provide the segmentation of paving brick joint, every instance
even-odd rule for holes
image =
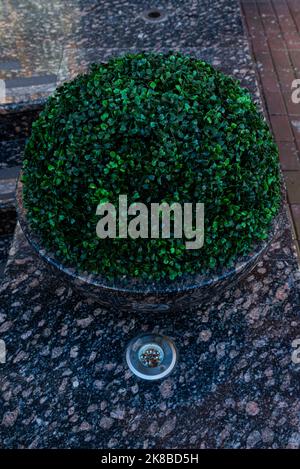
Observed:
[[[240,0],[241,8],[255,65],[267,117],[279,150],[280,162],[286,185],[289,208],[294,227],[297,247],[299,253],[300,237],[300,105],[292,102],[292,84],[295,79],[300,79],[300,0]]]

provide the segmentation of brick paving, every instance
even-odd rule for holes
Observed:
[[[300,241],[300,104],[292,103],[292,81],[300,78],[300,0],[240,0],[245,25],[248,32],[250,45],[257,70],[257,74],[267,116],[279,149],[280,161],[286,184],[290,214],[293,221],[295,237],[299,253]]]

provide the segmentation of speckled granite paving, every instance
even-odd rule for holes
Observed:
[[[74,447],[145,448],[156,447],[189,448],[300,447],[300,379],[300,366],[292,362],[292,341],[300,335],[299,310],[300,306],[299,289],[300,276],[287,222],[287,228],[249,277],[233,290],[226,292],[221,302],[193,312],[183,311],[181,315],[136,315],[102,310],[95,302],[80,296],[47,272],[43,264],[36,260],[21,231],[17,229],[0,295],[0,336],[7,344],[7,363],[0,366],[1,399],[1,447]],[[179,360],[173,374],[165,380],[149,384],[134,377],[125,365],[124,354],[127,343],[136,335],[147,330],[166,334],[174,338],[179,354]]]
[[[0,446],[7,448],[84,447],[89,448],[254,448],[300,448],[300,365],[292,362],[292,341],[300,336],[300,320],[299,269],[290,233],[289,223],[286,218],[282,234],[250,275],[233,290],[225,292],[222,301],[194,312],[182,311],[181,315],[148,315],[122,314],[118,311],[101,309],[95,302],[81,296],[48,272],[34,256],[18,227],[16,232],[4,278],[0,290],[0,339],[5,340],[7,351],[6,364],[0,363],[0,389],[2,402],[0,413]],[[245,83],[257,97],[256,83],[236,0],[192,1],[160,1],[170,14],[157,24],[145,22],[141,15],[148,6],[148,2],[99,2],[95,0],[61,2],[57,0],[48,2],[38,8],[35,2],[6,1],[4,15],[10,15],[12,33],[1,39],[7,59],[3,76],[6,81],[21,76],[58,75],[58,81],[72,76],[91,62],[125,50],[174,48],[195,53],[230,73],[243,78]],[[171,335],[178,349],[179,360],[173,374],[165,380],[150,384],[136,379],[127,368],[124,357],[125,347],[132,337],[147,330]],[[11,110],[26,110],[41,104],[47,94],[15,86],[17,82],[9,82],[12,91],[1,108],[7,127],[7,138],[18,123],[11,116]],[[15,71],[8,70],[8,58],[14,61]],[[23,53],[16,54],[15,43]]]

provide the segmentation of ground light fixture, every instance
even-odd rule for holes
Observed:
[[[157,334],[143,334],[132,339],[128,345],[126,351],[126,361],[129,368],[134,375],[142,379],[152,381],[164,378],[171,373],[175,366],[177,361],[177,351],[174,342],[169,337]]]

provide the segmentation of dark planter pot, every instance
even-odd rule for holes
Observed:
[[[257,244],[249,255],[240,258],[229,268],[217,271],[209,276],[196,274],[183,276],[178,280],[147,281],[131,278],[120,278],[111,281],[99,275],[95,275],[84,272],[78,272],[73,268],[60,263],[51,252],[44,249],[41,245],[40,239],[31,231],[26,218],[26,210],[23,205],[22,194],[22,184],[19,177],[16,194],[18,218],[20,225],[28,241],[40,259],[44,261],[56,274],[62,276],[62,281],[66,282],[72,287],[80,291],[85,295],[93,298],[104,307],[127,311],[156,312],[164,312],[186,310],[204,306],[218,299],[228,288],[232,287],[248,274],[259,260],[274,239],[278,236],[283,220],[283,207],[271,224],[268,239]]]

